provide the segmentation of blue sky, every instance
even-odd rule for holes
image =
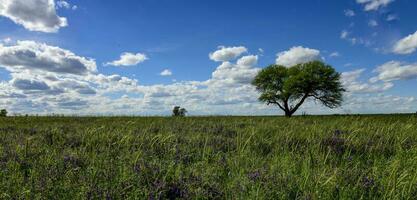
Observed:
[[[316,114],[329,113],[370,113],[411,112],[417,110],[417,92],[415,88],[417,76],[417,29],[415,9],[417,2],[410,0],[354,0],[336,1],[332,0],[286,1],[261,0],[257,1],[227,0],[194,1],[190,0],[126,0],[122,1],[76,0],[0,0],[0,107],[5,107],[14,113],[50,113],[163,115],[168,114],[173,105],[183,105],[194,115],[217,114],[278,114],[278,109],[257,103],[257,92],[248,84],[259,69],[270,64],[294,64],[311,59],[320,59],[330,64],[342,73],[344,85],[349,91],[345,96],[345,104],[339,109],[329,110],[311,101],[302,107],[303,111]]]

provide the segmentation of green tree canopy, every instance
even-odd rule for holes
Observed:
[[[6,117],[8,112],[7,111],[6,109],[1,109],[0,112],[0,117]]]
[[[179,117],[184,117],[188,111],[184,108],[179,107],[181,106],[176,106],[173,108],[172,115],[172,116]]]
[[[340,74],[331,66],[319,61],[313,61],[307,63],[295,65],[291,67],[287,67],[279,65],[271,65],[261,70],[252,82],[252,83],[261,93],[259,100],[268,104],[274,104],[284,111],[287,117],[291,117],[308,98],[311,98],[318,101],[328,108],[335,108],[341,105],[343,98],[343,92],[345,91],[342,86],[340,79]]]

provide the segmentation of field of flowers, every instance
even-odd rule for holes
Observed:
[[[291,118],[275,117],[93,117],[10,117],[0,118],[0,199],[197,199],[414,199],[417,195],[417,115],[370,115],[366,116],[300,116]]]

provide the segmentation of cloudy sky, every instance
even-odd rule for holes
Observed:
[[[187,0],[126,0],[120,1],[80,0],[0,0],[0,107],[8,109],[12,113],[48,114],[54,113],[88,115],[92,114],[139,115],[169,115],[173,105],[185,106],[191,115],[261,115],[282,114],[277,108],[257,103],[258,94],[249,83],[260,69],[271,64],[278,64],[288,66],[312,60],[322,60],[334,66],[342,75],[343,84],[348,91],[344,96],[345,102],[341,108],[330,110],[310,101],[303,105],[298,113],[320,114],[337,113],[384,113],[417,111],[417,15],[415,11],[417,0],[299,0],[287,1],[265,0],[207,0],[203,1]]]

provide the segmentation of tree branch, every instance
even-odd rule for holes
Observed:
[[[269,102],[268,100],[268,104],[275,104],[279,106],[279,108],[285,111],[284,107],[278,102],[274,100],[270,100]]]
[[[295,108],[291,108],[290,110],[291,114],[295,113],[298,109],[304,102],[309,96],[309,93],[306,93],[302,98],[294,107]]]

